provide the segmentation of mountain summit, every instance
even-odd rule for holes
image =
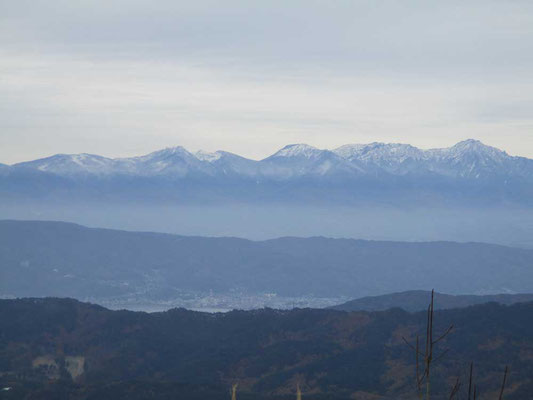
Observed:
[[[305,144],[292,144],[286,146],[277,152],[269,158],[283,157],[298,157],[311,158],[320,156],[323,152],[323,150],[320,150],[312,146]]]

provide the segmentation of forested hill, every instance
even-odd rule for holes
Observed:
[[[414,399],[414,354],[404,343],[401,336],[413,341],[417,333],[424,334],[425,313],[410,314],[399,309],[373,313],[310,309],[235,311],[224,314],[206,314],[178,309],[152,314],[124,311],[110,311],[101,307],[66,299],[49,299],[0,300],[0,388],[12,388],[0,393],[1,399],[114,399],[226,399],[231,385],[237,382],[239,398],[270,399],[294,398],[296,384],[300,384],[304,398],[353,399]],[[435,315],[435,333],[454,323],[454,332],[437,345],[440,350],[451,349],[434,365],[433,399],[447,398],[453,380],[459,374],[464,381],[470,361],[475,361],[475,381],[486,399],[496,398],[505,365],[510,366],[505,400],[528,400],[533,390],[533,302],[506,306],[493,303],[461,309],[438,311]]]
[[[479,243],[433,242],[399,242],[325,238],[321,237],[303,238],[288,237],[263,241],[254,241],[225,237],[212,238],[88,228],[70,223],[27,221],[0,221],[0,295],[20,297],[44,296],[75,297],[79,299],[117,296],[158,297],[179,291],[225,293],[236,290],[252,293],[274,293],[280,296],[338,297],[354,298],[408,290],[433,288],[443,293],[500,293],[508,291],[519,293],[533,292],[533,250]]]
[[[426,310],[427,308],[427,300],[431,294],[429,291],[417,290],[408,291],[377,296],[370,296],[356,299],[330,308],[343,311],[381,311],[396,307],[412,312]],[[435,293],[436,304],[434,309],[444,309],[459,308],[491,302],[503,304],[510,304],[533,301],[533,294],[507,294],[485,295],[450,295],[442,293]]]

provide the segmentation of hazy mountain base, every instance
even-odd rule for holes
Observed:
[[[113,159],[88,154],[60,155],[0,168],[0,218],[53,219],[123,229],[148,230],[191,235],[235,236],[256,239],[286,236],[309,236],[350,237],[387,240],[433,240],[476,241],[533,247],[533,160],[509,155],[475,140],[466,140],[446,149],[420,150],[408,145],[375,143],[364,145],[347,145],[333,151],[321,150],[305,145],[289,145],[262,161],[249,160],[226,152],[192,154],[182,147],[169,148],[140,157]]]
[[[297,382],[301,386],[305,398],[326,399],[410,399],[415,398],[413,352],[403,343],[402,335],[413,341],[415,334],[424,332],[425,313],[410,314],[398,309],[373,313],[304,309],[288,311],[263,310],[222,314],[206,314],[176,309],[163,313],[150,314],[107,310],[100,307],[62,299],[0,300],[0,387],[11,387],[12,391],[0,392],[3,399],[48,399],[52,398],[116,400],[128,399],[227,398],[230,385],[239,382],[239,398],[293,398]],[[469,362],[474,360],[476,383],[485,398],[496,398],[504,366],[509,364],[510,372],[505,398],[511,400],[528,400],[533,389],[533,319],[526,317],[533,314],[533,302],[503,307],[494,303],[457,310],[438,311],[435,316],[435,331],[439,332],[452,323],[456,326],[455,332],[439,344],[441,349],[450,348],[449,354],[435,364],[432,399],[446,399],[456,376],[460,375],[465,382]],[[68,357],[84,360],[83,374],[73,378],[67,367]],[[49,359],[53,367],[47,368],[35,364],[35,359]]]
[[[329,300],[323,304],[313,303],[314,299],[354,298],[435,286],[436,291],[453,294],[468,293],[533,293],[533,250],[478,243],[430,242],[419,243],[367,241],[346,239],[310,238],[283,238],[265,241],[252,241],[234,238],[190,237],[156,233],[142,233],[90,228],[68,223],[25,221],[0,221],[0,296],[65,296],[105,301],[131,299],[141,303],[163,300],[171,302],[189,301],[188,307],[197,308],[190,300],[201,300],[204,293],[211,293],[216,296],[236,299],[241,302],[221,307],[209,302],[208,308],[253,308],[261,304],[243,304],[241,299],[267,297],[273,306],[280,299],[308,299],[308,304],[324,306],[333,305]],[[306,304],[299,301],[286,306]]]
[[[500,206],[483,206],[479,204],[468,207],[445,205],[424,206],[362,203],[349,206],[340,204],[314,205],[304,202],[300,204],[256,204],[227,202],[223,205],[207,205],[131,202],[127,200],[119,202],[105,201],[56,202],[17,200],[9,201],[5,198],[0,200],[0,219],[53,220],[73,222],[95,227],[141,231],[163,232],[183,235],[216,236],[231,236],[259,240],[288,236],[306,237],[313,236],[340,237],[375,240],[414,241],[437,241],[442,240],[464,242],[472,241],[502,244],[511,246],[533,248],[533,212],[531,208],[508,205]]]

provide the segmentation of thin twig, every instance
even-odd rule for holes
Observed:
[[[459,376],[457,377],[456,381],[453,387],[449,397],[449,400],[451,400],[455,397],[459,390],[461,385]]]
[[[421,384],[419,370],[419,337],[417,334],[416,339],[416,347],[415,351],[416,357],[416,372],[417,390],[420,398],[421,396]]]
[[[508,371],[508,366],[505,367],[504,375],[500,392],[499,396],[499,400],[502,400],[503,398],[503,394],[506,382],[507,375]]]
[[[436,340],[432,343],[435,344],[436,344],[447,336],[453,330],[454,326],[455,325],[450,325],[446,331]]]
[[[468,400],[471,400],[472,386],[473,368],[473,362],[471,362],[470,367],[469,379],[468,396]]]
[[[447,354],[450,349],[445,349],[439,356],[434,359],[435,362],[440,360],[441,359]]]
[[[418,350],[411,344],[410,344],[404,336],[402,336],[402,340],[404,341],[406,345],[418,354],[420,355],[424,355],[423,353]],[[418,337],[417,335],[417,339],[418,341]]]

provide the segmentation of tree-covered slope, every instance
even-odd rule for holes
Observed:
[[[403,342],[403,335],[409,340],[424,332],[425,313],[411,314],[398,309],[375,313],[304,309],[288,311],[264,310],[218,314],[199,313],[180,309],[151,314],[123,311],[110,311],[100,307],[66,299],[21,299],[0,301],[0,385],[13,389],[0,395],[6,398],[12,393],[28,399],[47,398],[46,393],[63,393],[63,398],[75,399],[180,398],[183,393],[190,398],[227,398],[230,385],[238,383],[241,398],[291,398],[298,383],[306,398],[348,399],[406,399],[414,397],[414,354]],[[435,333],[454,323],[454,332],[439,344],[439,350],[451,349],[434,367],[433,390],[435,399],[447,398],[453,380],[459,375],[464,381],[469,362],[474,360],[477,385],[487,398],[493,398],[499,387],[505,364],[511,367],[505,399],[527,399],[533,387],[533,302],[505,306],[493,303],[462,309],[439,311],[435,313]],[[149,391],[152,395],[138,396]]]
[[[400,308],[411,312],[427,310],[427,300],[432,292],[421,290],[408,291],[377,296],[370,296],[352,300],[329,308],[333,309],[347,311],[381,311],[393,308]],[[485,295],[450,295],[442,293],[435,293],[436,304],[435,309],[444,309],[461,308],[484,303],[493,302],[504,304],[510,304],[533,301],[533,294],[507,294]]]

